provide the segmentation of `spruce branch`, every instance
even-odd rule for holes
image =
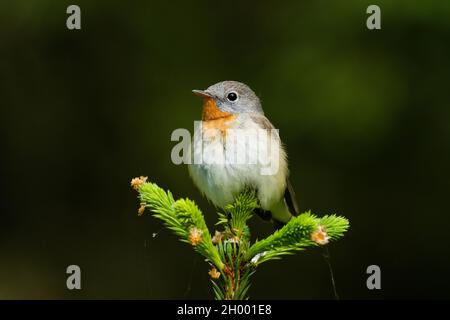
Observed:
[[[347,219],[334,215],[329,215],[319,218],[309,212],[304,213],[291,219],[287,224],[266,238],[251,244],[249,228],[247,222],[253,215],[254,210],[259,207],[258,201],[254,190],[249,189],[236,196],[235,201],[224,208],[218,213],[219,219],[217,226],[223,227],[222,231],[216,231],[214,237],[211,236],[202,213],[195,203],[189,199],[183,199],[175,200],[169,190],[165,191],[154,183],[148,183],[146,177],[138,177],[131,180],[131,186],[139,193],[140,207],[138,212],[141,216],[146,208],[150,209],[152,215],[162,221],[164,225],[178,236],[180,240],[193,246],[194,250],[201,254],[211,266],[209,273],[211,279],[212,289],[216,299],[248,299],[248,292],[250,285],[250,279],[260,264],[266,261],[281,259],[282,257],[310,247],[325,245],[340,238],[350,227]]]
[[[293,218],[284,226],[265,239],[258,241],[249,248],[246,255],[246,259],[253,259],[253,263],[258,264],[269,260],[280,259],[282,256],[292,254],[296,251],[300,251],[307,247],[312,247],[327,244],[329,240],[335,240],[343,235],[349,226],[347,219],[333,215],[327,216],[321,219],[318,218],[309,211]]]
[[[171,230],[179,237],[181,241],[189,243],[193,245],[194,249],[215,265],[221,271],[224,266],[219,256],[218,251],[212,242],[210,234],[205,222],[203,215],[193,201],[186,199],[182,199],[175,201],[170,191],[166,192],[155,184],[143,182],[138,188],[140,201],[153,212],[153,216],[163,221],[166,227]]]

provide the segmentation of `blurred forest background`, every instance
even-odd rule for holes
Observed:
[[[265,112],[279,130],[288,149],[292,179],[302,210],[310,209],[317,214],[338,213],[350,219],[351,229],[344,238],[330,247],[338,292],[343,299],[450,298],[450,252],[448,239],[450,184],[450,1],[376,0],[382,11],[382,30],[372,32],[366,28],[366,8],[374,1],[204,1],[99,1],[1,0],[0,5],[0,186],[0,298],[140,298],[144,299],[211,298],[207,265],[186,245],[179,242],[150,215],[137,216],[138,201],[129,184],[131,178],[142,174],[180,197],[194,198],[206,215],[211,228],[216,221],[215,209],[195,190],[185,166],[176,166],[170,162],[171,132],[177,128],[193,129],[193,121],[200,118],[201,102],[191,94],[191,89],[201,89],[221,80],[237,80],[249,84],[262,99]],[[333,297],[327,266],[319,251],[312,250],[262,266],[254,276],[250,297],[257,299],[328,299]],[[72,3],[82,7],[82,30],[70,32],[66,27],[66,7]],[[366,267],[374,263],[382,267],[382,290],[369,291],[366,287]],[[82,271],[82,291],[66,289],[66,266],[78,264]],[[272,227],[255,218],[252,224],[253,236],[270,233]]]

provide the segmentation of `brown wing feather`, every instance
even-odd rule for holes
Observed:
[[[269,120],[262,114],[255,113],[251,113],[250,116],[252,120],[256,123],[263,129],[273,129],[275,128]]]
[[[293,216],[297,216],[298,215],[300,211],[299,210],[298,201],[297,203],[295,192],[289,180],[289,178],[287,178],[286,185],[286,189],[284,195],[284,199],[287,206],[289,210]],[[251,116],[252,120],[256,122],[261,128],[266,129],[274,129],[274,126],[272,124],[264,115],[260,114],[251,114]]]
[[[286,182],[287,186],[284,195],[285,202],[290,212],[293,216],[297,216],[299,213],[299,208],[294,189],[293,189],[292,185],[289,180],[288,178]]]

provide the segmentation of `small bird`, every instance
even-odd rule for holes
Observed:
[[[288,169],[287,156],[280,139],[278,132],[264,114],[260,100],[254,92],[246,84],[235,81],[225,81],[214,84],[205,90],[192,90],[195,94],[203,99],[202,124],[195,129],[192,154],[195,159],[203,159],[189,164],[189,172],[195,184],[204,195],[216,206],[223,207],[233,202],[236,195],[248,187],[255,188],[261,209],[256,213],[265,220],[271,220],[277,228],[284,225],[294,216],[298,215],[298,207],[293,189],[288,178]],[[229,143],[233,132],[237,138],[247,132],[254,132],[259,131],[268,132],[268,143],[249,143],[244,139],[238,139],[235,144]],[[231,148],[239,156],[255,159],[255,154],[263,161],[249,161],[245,162],[227,161],[225,155]],[[263,174],[261,168],[268,163],[276,163],[277,170],[268,174]]]

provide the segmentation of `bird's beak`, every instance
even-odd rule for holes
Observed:
[[[201,90],[192,90],[193,93],[198,96],[204,98],[212,98],[212,95],[205,91]]]
[[[202,120],[204,121],[208,121],[217,119],[223,117],[227,117],[231,115],[230,113],[221,111],[218,107],[216,103],[216,97],[212,94],[206,91],[202,90],[192,90],[193,93],[198,96],[202,98],[203,98],[203,105]]]

